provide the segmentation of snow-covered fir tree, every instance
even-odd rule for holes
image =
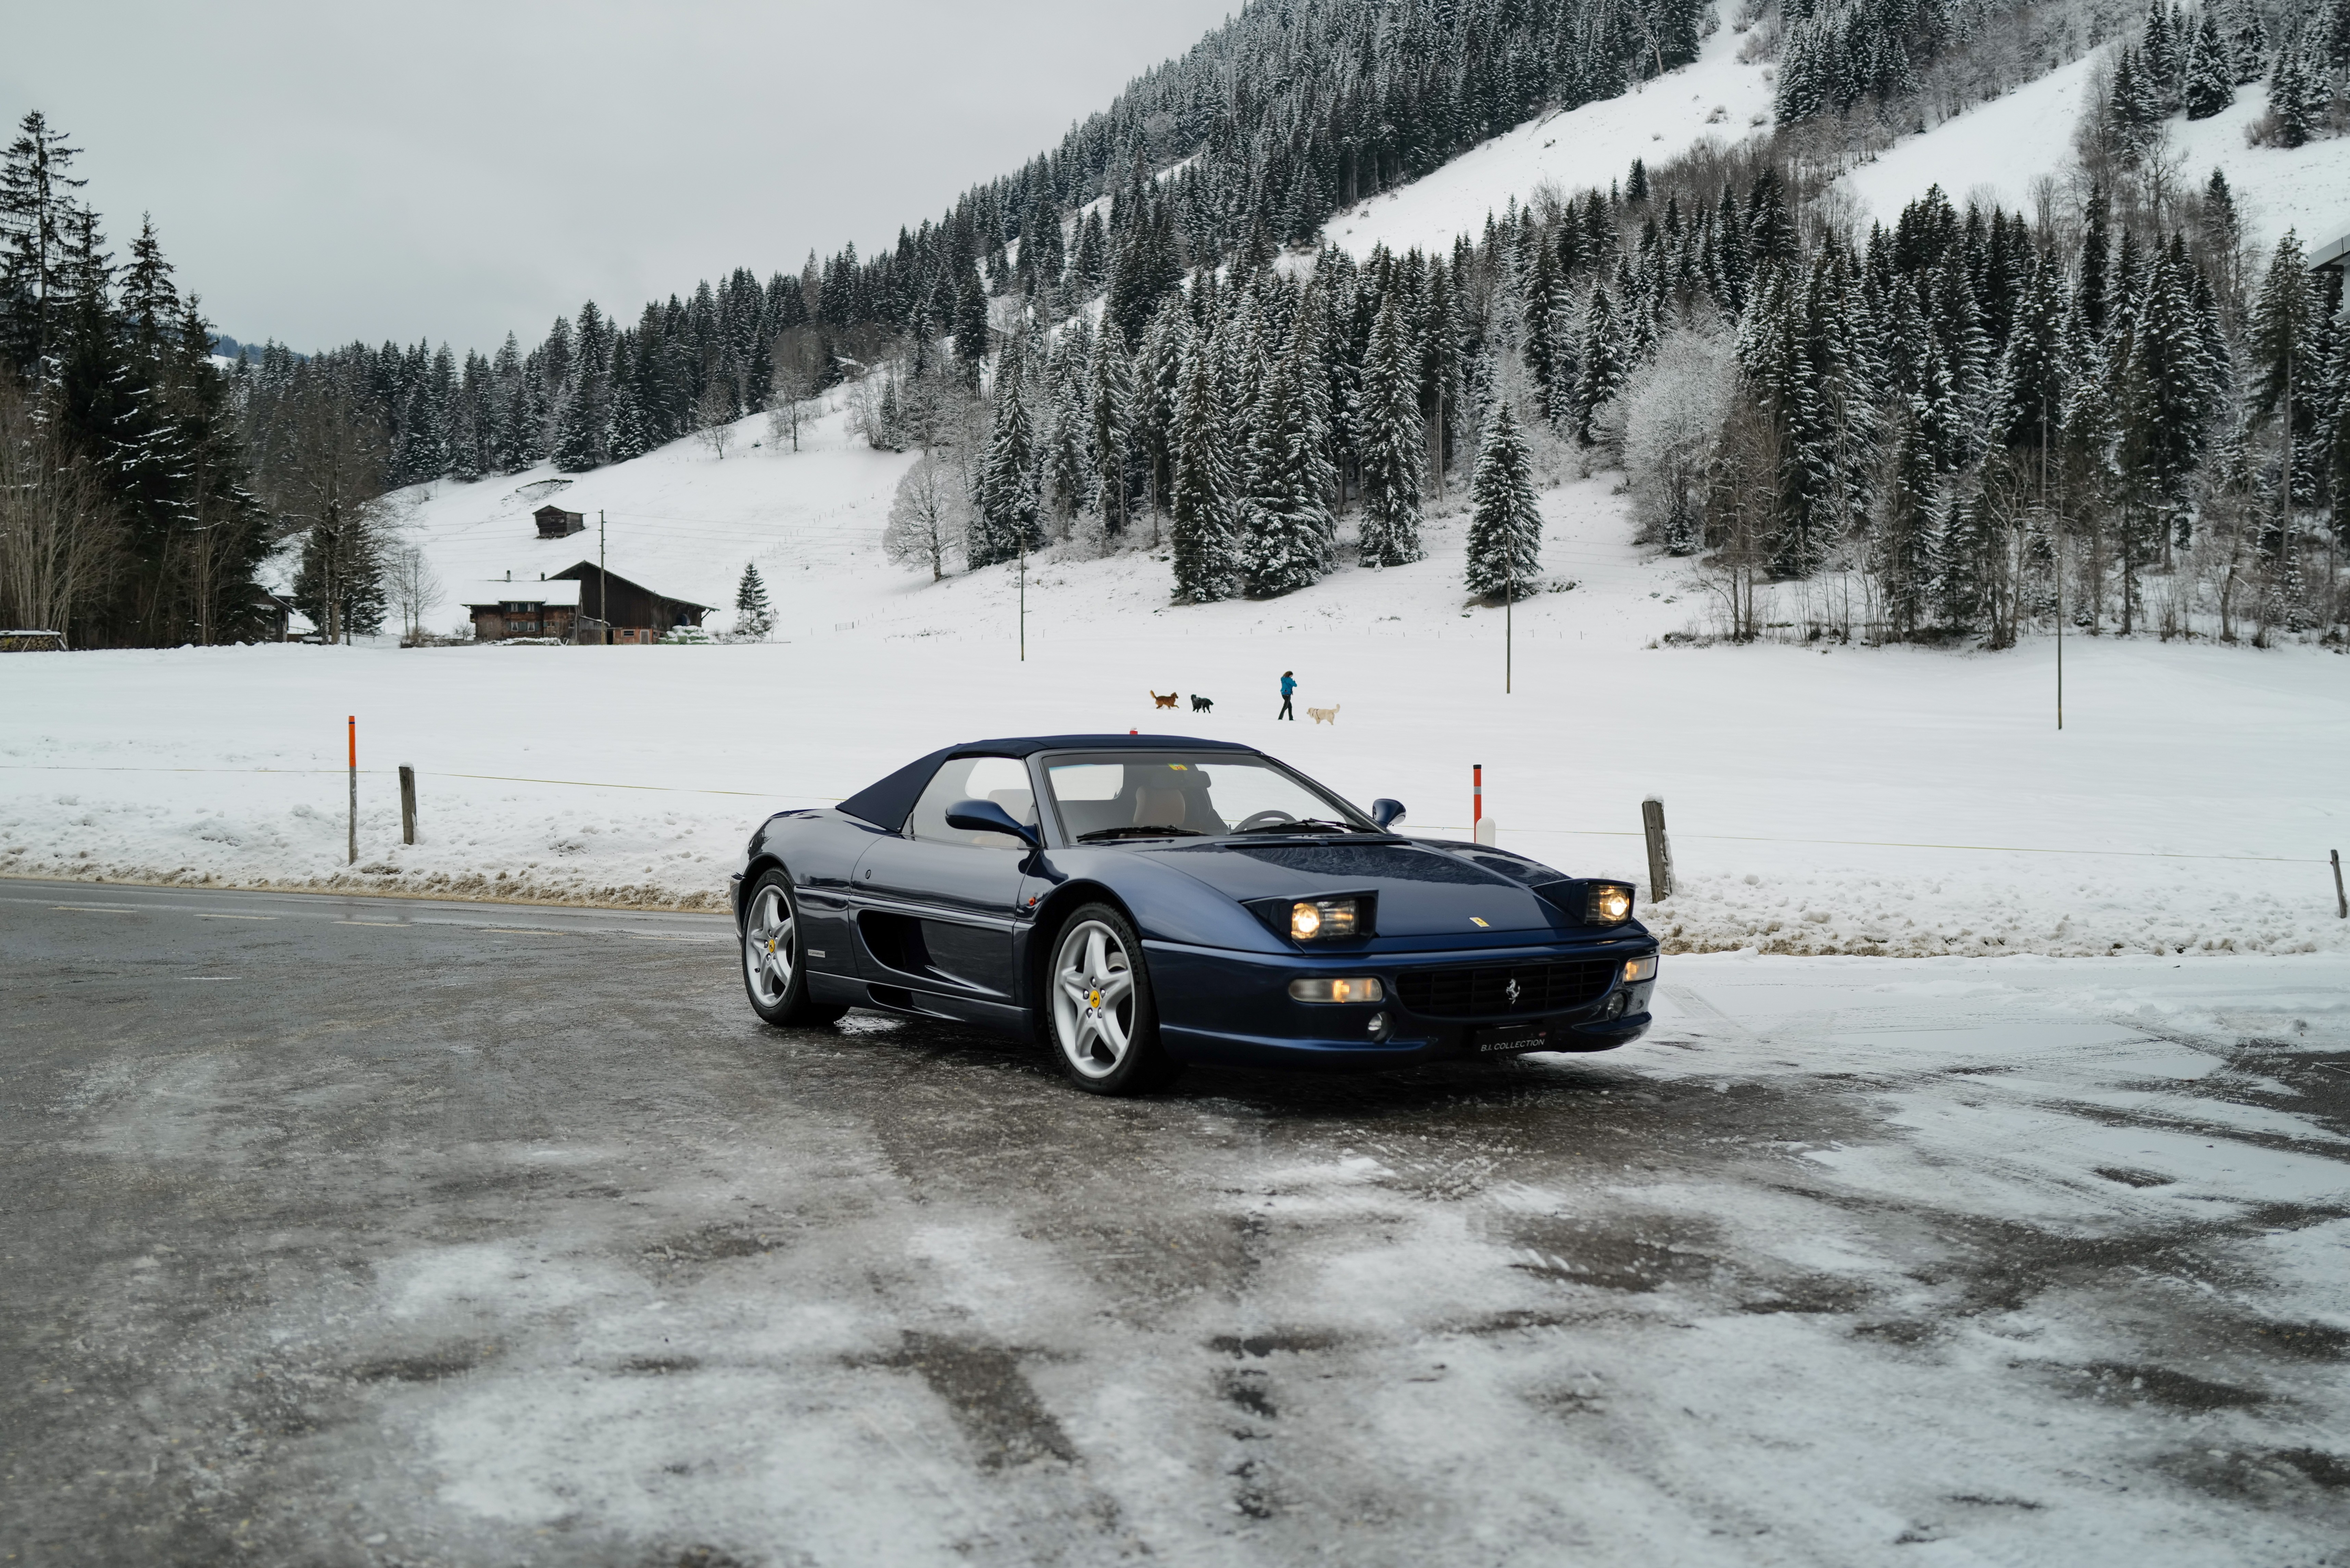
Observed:
[[[1420,558],[1421,495],[1427,441],[1415,364],[1401,302],[1391,296],[1380,306],[1368,340],[1356,410],[1357,447],[1360,452],[1361,494],[1360,556],[1364,564],[1380,567],[1404,565]]]
[[[763,579],[754,563],[747,563],[738,584],[734,603],[735,618],[732,635],[738,640],[764,640],[774,628],[775,616]]]
[[[1488,598],[1525,595],[1539,572],[1543,528],[1529,457],[1516,416],[1508,401],[1498,403],[1486,425],[1471,483],[1471,516],[1467,543],[1466,587],[1471,594]]]

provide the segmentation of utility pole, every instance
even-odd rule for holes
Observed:
[[[1513,675],[1513,623],[1514,581],[1514,553],[1513,548],[1508,561],[1507,590],[1505,599],[1505,694],[1512,693]]]
[[[2062,531],[2055,519],[2050,517],[2052,553],[2056,587],[2056,727],[2061,732],[2063,728],[2063,675],[2064,604],[2064,567]],[[2049,426],[2050,405],[2044,381],[2045,371],[2043,368],[2043,419],[2042,425],[2041,502],[2043,516],[2049,516],[2047,506],[2050,432]]]
[[[1024,662],[1024,576],[1025,556],[1025,526],[1024,523],[1020,538],[1018,607],[1018,639],[1020,661]]]
[[[606,558],[606,517],[603,509],[598,510],[598,618],[602,627],[601,642],[605,647],[611,644],[610,628],[607,613],[608,604],[608,589]]]

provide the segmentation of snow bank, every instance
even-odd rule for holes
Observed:
[[[1572,871],[1645,877],[1638,804],[1649,793],[1667,800],[1684,888],[1654,914],[1675,949],[1898,954],[2342,950],[2324,854],[2348,835],[2340,781],[2350,760],[2350,696],[2339,655],[2306,647],[2258,650],[2073,638],[2065,649],[2067,730],[2053,729],[2053,648],[2043,640],[1997,655],[1913,649],[1654,646],[1704,610],[1685,564],[1643,557],[1607,477],[1548,491],[1544,571],[1557,586],[1514,608],[1513,694],[1503,694],[1503,612],[1462,603],[1460,517],[1431,523],[1429,560],[1378,574],[1352,567],[1285,599],[1172,608],[1164,551],[1031,562],[1026,662],[1015,657],[1019,587],[1010,567],[933,584],[880,564],[805,498],[764,503],[747,487],[729,504],[771,529],[786,634],[765,646],[671,648],[243,649],[15,656],[5,663],[9,722],[0,735],[0,874],[323,887],[681,908],[714,905],[751,827],[772,810],[841,797],[933,746],[986,734],[1161,728],[1263,744],[1356,799],[1403,798],[1415,832],[1466,837],[1470,765],[1482,763],[1503,842]],[[358,714],[362,763],[360,863],[345,864],[344,716]],[[1295,668],[1304,705],[1341,707],[1336,726],[1274,722],[1274,683]],[[395,764],[421,773],[421,843],[399,845]],[[686,481],[712,484],[722,464],[696,448],[660,454]],[[1155,710],[1148,691],[1211,697],[1212,714]],[[502,516],[497,548],[534,546],[528,517]],[[724,472],[782,474],[797,460],[728,460]],[[696,504],[649,490],[645,508],[683,515]],[[683,535],[668,544],[681,576],[694,565]],[[618,469],[598,481],[616,495],[641,480]]]

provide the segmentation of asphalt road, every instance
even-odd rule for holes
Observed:
[[[1983,970],[1862,961],[1668,961],[1658,1034],[1626,1052],[1347,1078],[1195,1074],[1159,1099],[1107,1104],[1070,1091],[1036,1051],[855,1013],[839,1031],[763,1029],[742,1001],[727,924],[713,919],[0,880],[0,1562],[49,1564],[1183,1563],[2350,1563],[2350,1023],[2323,1001],[2197,1035],[2014,986],[1953,1003]]]

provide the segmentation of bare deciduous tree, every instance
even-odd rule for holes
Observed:
[[[884,552],[896,564],[931,569],[934,582],[945,576],[948,558],[967,530],[966,493],[961,473],[942,451],[925,452],[903,475],[897,489],[882,538]]]
[[[20,387],[4,371],[0,371],[0,627],[66,632],[76,608],[96,592],[118,541],[118,524],[79,460],[68,460],[51,436],[52,424],[37,418]]]
[[[443,586],[421,547],[411,542],[395,546],[390,553],[386,568],[387,590],[392,605],[400,613],[405,637],[413,641],[421,633],[425,618],[444,600]]]
[[[696,406],[698,426],[696,437],[722,461],[733,437],[733,421],[736,406],[733,390],[723,379],[713,376],[707,384]]]

